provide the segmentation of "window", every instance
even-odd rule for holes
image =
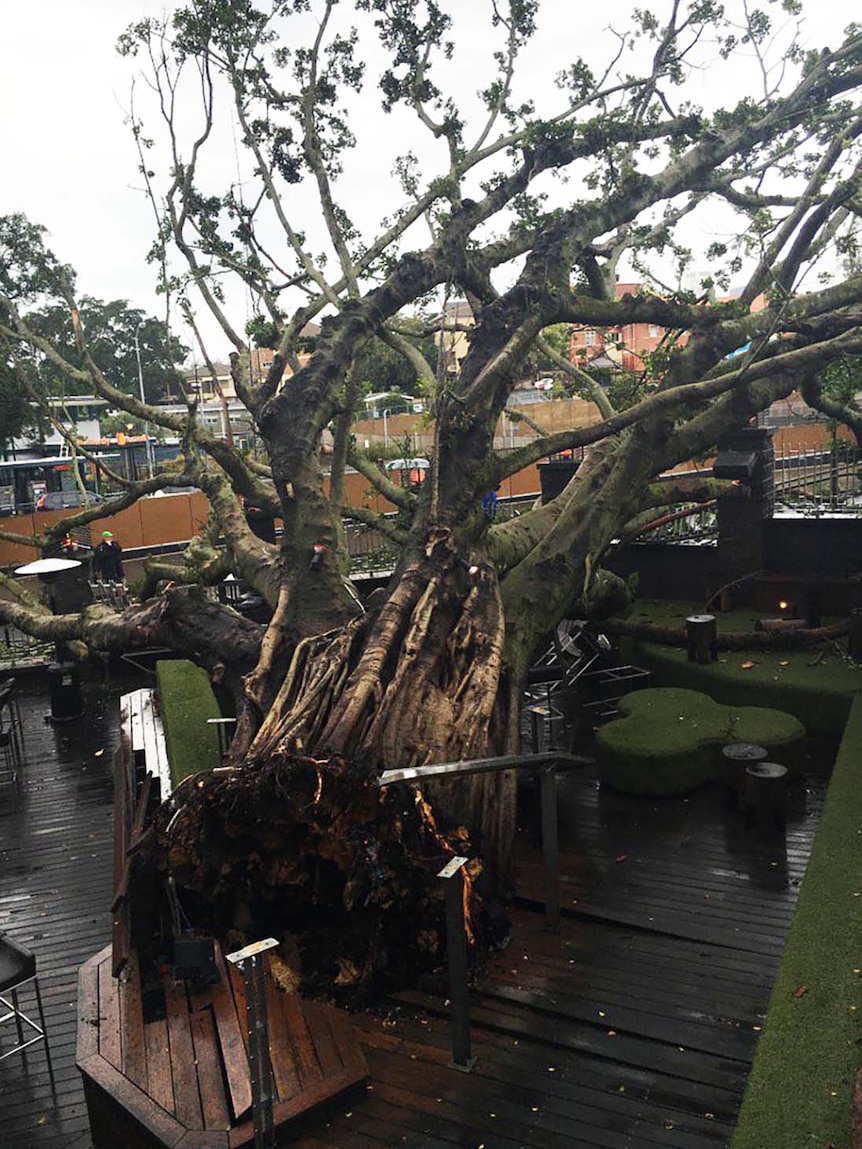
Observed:
[[[659,328],[655,325],[649,325],[649,336],[652,338],[656,338],[659,334]]]
[[[592,330],[584,331],[585,346],[592,347],[596,346],[597,341],[596,332]]]

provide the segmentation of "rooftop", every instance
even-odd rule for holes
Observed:
[[[400,1145],[438,1149],[484,1144],[488,1149],[621,1149],[632,1146],[720,1149],[733,1127],[821,807],[828,768],[813,758],[795,800],[784,839],[761,838],[723,808],[717,788],[705,788],[687,800],[637,800],[601,790],[589,770],[564,774],[559,781],[563,922],[558,935],[544,929],[541,858],[537,847],[538,797],[529,783],[523,787],[518,840],[518,896],[512,910],[512,941],[485,964],[472,997],[473,1073],[449,1069],[448,1003],[443,995],[419,991],[397,995],[378,1009],[354,1016],[370,1066],[372,1087],[365,1099],[308,1131],[297,1149],[375,1149]],[[86,1107],[74,1060],[77,969],[109,941],[112,858],[112,759],[118,736],[118,696],[138,683],[85,682],[87,722],[56,725],[44,721],[50,705],[39,680],[22,679],[19,687],[26,742],[24,788],[18,811],[0,789],[0,929],[36,951],[57,1083],[52,1095],[42,1049],[0,1063],[5,1149],[90,1149]]]

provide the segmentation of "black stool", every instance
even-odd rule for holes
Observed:
[[[734,810],[738,805],[744,786],[746,766],[765,760],[769,754],[764,747],[750,743],[739,742],[727,745],[722,749],[723,771],[723,778],[726,788],[726,806]]]
[[[743,799],[746,815],[763,827],[772,826],[783,829],[786,821],[788,772],[787,767],[771,762],[756,762],[746,767],[744,783]]]
[[[17,1031],[17,1044],[0,1054],[0,1061],[29,1047],[39,1041],[44,1041],[49,1073],[53,1082],[53,1073],[47,1039],[43,1009],[36,968],[35,956],[27,949],[13,942],[6,935],[0,935],[0,1003],[8,1011],[0,1017],[0,1025],[14,1018]],[[20,1008],[18,997],[18,991],[31,983],[34,990],[39,1019],[38,1023]],[[24,1026],[28,1027],[26,1035]]]
[[[707,664],[712,661],[717,661],[717,623],[714,615],[704,614],[686,617],[687,647],[687,653],[688,661],[695,661],[702,664]]]

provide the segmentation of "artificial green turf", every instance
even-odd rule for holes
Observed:
[[[157,690],[173,787],[190,775],[211,769],[219,764],[219,750],[217,728],[206,721],[210,718],[220,717],[220,710],[205,670],[186,660],[163,660],[156,663]]]
[[[621,717],[598,729],[596,738],[602,782],[620,791],[639,795],[668,796],[687,794],[706,782],[722,774],[721,748],[730,742],[752,742],[763,746],[783,763],[791,747],[800,744],[805,735],[804,727],[793,716],[776,710],[743,706],[732,708],[719,704],[706,694],[697,691],[670,687],[645,689],[621,698],[619,705]]]
[[[862,668],[855,666],[838,651],[832,650],[823,656],[807,651],[777,652],[719,652],[719,661],[706,664],[689,662],[685,650],[653,643],[639,643],[633,658],[637,664],[653,672],[657,680],[670,686],[681,685],[704,691],[718,701],[731,706],[749,705],[767,707],[795,715],[811,735],[839,735],[845,724],[852,699],[862,688]],[[743,669],[745,663],[753,663],[750,667]]]
[[[756,652],[719,652],[718,661],[704,665],[688,661],[684,641],[677,647],[643,641],[627,645],[626,658],[651,671],[662,685],[688,687],[706,692],[717,701],[733,706],[763,706],[793,714],[801,721],[810,735],[840,735],[846,721],[852,699],[862,688],[862,667],[853,664],[845,652],[846,640],[839,640],[818,651]],[[693,613],[702,613],[704,605],[674,600],[639,599],[634,604],[628,620],[684,629],[686,617]],[[750,608],[716,613],[718,633],[752,632],[758,615]],[[824,624],[837,620],[824,618]]]
[[[862,697],[852,704],[807,871],[791,926],[733,1142],[733,1149],[850,1149],[851,1096],[862,1058],[862,850]]]

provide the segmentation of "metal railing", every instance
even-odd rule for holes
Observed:
[[[45,665],[52,661],[54,650],[54,642],[38,639],[24,633],[8,622],[0,626],[0,666],[4,669],[23,669]]]
[[[660,517],[662,521],[656,527],[637,536],[632,543],[705,544],[716,542],[718,537],[718,517],[714,506],[702,509],[694,509],[688,514],[680,514],[691,504],[676,504],[663,507]]]
[[[858,448],[839,440],[831,449],[823,450],[784,449],[776,454],[774,466],[776,511],[784,509],[814,515],[826,513],[862,514],[862,457]]]

